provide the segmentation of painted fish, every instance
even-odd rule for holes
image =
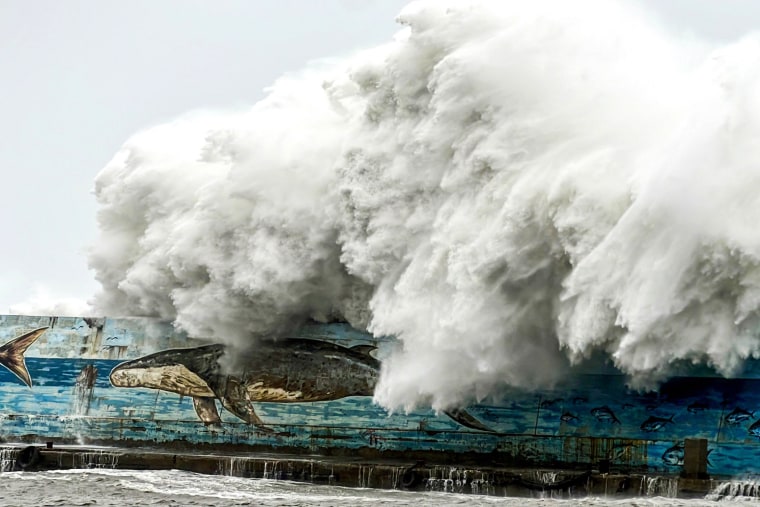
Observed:
[[[608,457],[611,461],[615,461],[628,456],[631,452],[631,450],[635,448],[635,444],[628,442],[624,442],[626,443],[617,444],[612,447],[608,453]]]
[[[218,344],[186,349],[174,349],[162,351],[119,364],[110,373],[110,383],[116,387],[140,387],[161,390],[192,397],[197,416],[207,425],[218,425],[222,423],[215,403],[218,399],[224,408],[242,420],[266,430],[266,425],[255,412],[253,402],[297,403],[335,400],[350,396],[372,396],[377,381],[380,362],[369,354],[374,347],[363,345],[350,348],[324,341],[294,338],[275,341],[263,340],[258,343],[254,352],[235,359],[243,367],[229,373],[222,370],[219,361],[225,352],[225,346]],[[443,412],[462,426],[483,431],[494,432],[462,408]]]
[[[582,396],[578,396],[573,399],[573,404],[576,405],[583,404],[588,402],[588,400],[587,398]]]
[[[15,375],[29,387],[32,387],[32,380],[27,368],[24,355],[26,351],[49,327],[42,327],[23,334],[6,343],[0,347],[0,363]]]
[[[682,443],[676,443],[675,445],[667,449],[661,457],[662,460],[665,465],[674,466],[683,466],[685,453],[684,446]],[[712,465],[709,459],[709,456],[713,449],[707,450],[706,461],[708,465]]]
[[[566,412],[561,415],[560,420],[563,422],[567,423],[571,423],[580,420],[578,416],[570,412]]]
[[[619,420],[614,413],[607,405],[591,409],[591,413],[598,421],[603,422],[610,422],[620,424]]]
[[[673,446],[667,449],[663,454],[661,458],[664,464],[671,466],[682,466],[684,458],[684,447],[682,443],[678,443]]]
[[[662,428],[667,424],[673,424],[673,415],[669,418],[662,418],[654,416],[650,416],[647,420],[642,423],[640,427],[642,431],[649,432],[659,431]]]
[[[725,416],[724,421],[729,425],[734,426],[746,421],[754,417],[754,412],[749,412],[737,406],[732,412]]]
[[[481,431],[493,433],[497,433],[496,431],[486,426],[464,409],[458,408],[443,411],[447,416],[463,426]]]
[[[760,437],[760,419],[759,419],[753,423],[748,429],[748,433],[756,437]]]

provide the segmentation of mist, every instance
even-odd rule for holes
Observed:
[[[391,411],[426,406],[441,410],[497,396],[507,386],[534,388],[559,383],[568,366],[602,353],[638,387],[653,387],[682,363],[707,364],[725,376],[738,373],[745,359],[760,355],[760,236],[753,230],[760,208],[760,39],[755,33],[720,48],[671,35],[636,5],[623,2],[479,2],[421,1],[410,4],[399,14],[400,31],[391,42],[342,60],[327,60],[277,80],[254,108],[237,112],[199,111],[133,135],[96,178],[99,237],[91,249],[90,264],[103,288],[94,301],[96,312],[113,316],[150,316],[171,320],[190,335],[254,350],[258,339],[278,336],[308,320],[346,321],[375,335],[396,336],[398,345],[384,361],[374,400]]]

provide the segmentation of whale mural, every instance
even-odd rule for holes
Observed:
[[[111,384],[116,387],[145,387],[192,397],[197,416],[207,425],[222,423],[214,400],[219,400],[224,408],[245,422],[255,425],[266,431],[270,430],[256,413],[253,402],[297,403],[335,400],[351,396],[373,396],[381,363],[369,354],[377,348],[369,345],[356,345],[349,348],[325,341],[293,338],[279,340],[261,340],[254,349],[235,361],[241,364],[237,372],[225,372],[219,361],[225,353],[225,346],[218,344],[186,349],[175,349],[162,351],[119,364],[110,373]],[[462,426],[488,432],[494,431],[484,425],[462,408],[443,412]]]
[[[29,387],[32,387],[32,379],[27,368],[24,355],[26,351],[48,328],[42,327],[24,333],[12,340],[0,346],[0,363],[15,375]]]

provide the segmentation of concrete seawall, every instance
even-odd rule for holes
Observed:
[[[0,445],[42,447],[35,466],[50,468],[110,466],[144,469],[178,468],[188,471],[386,488],[429,489],[497,494],[702,495],[713,487],[708,477],[739,480],[760,474],[760,444],[754,407],[760,406],[760,360],[749,362],[741,378],[726,379],[706,371],[689,371],[662,384],[658,392],[642,393],[628,389],[625,376],[608,365],[589,363],[570,370],[559,387],[541,390],[505,389],[503,395],[482,403],[438,413],[428,408],[389,413],[368,395],[379,369],[378,359],[398,344],[392,337],[376,337],[341,323],[309,324],[247,358],[244,371],[216,376],[221,344],[209,345],[177,332],[170,323],[146,319],[128,319],[0,315],[0,343],[5,347],[24,346],[25,379],[0,364]],[[294,399],[281,399],[276,386],[291,385]],[[361,366],[356,375],[329,358]]]
[[[718,485],[718,481],[707,479],[695,479],[658,475],[602,473],[597,470],[579,471],[457,466],[418,462],[389,461],[313,456],[299,456],[264,454],[181,452],[152,449],[136,449],[78,446],[54,446],[19,444],[0,447],[0,456],[3,471],[22,470],[26,472],[87,468],[154,470],[174,469],[198,473],[293,481],[351,487],[442,491],[446,492],[503,496],[531,497],[542,496],[557,498],[592,496],[628,497],[655,496],[688,498],[703,497]]]

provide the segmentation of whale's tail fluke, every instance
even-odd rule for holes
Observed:
[[[29,387],[32,387],[32,380],[25,363],[24,355],[26,351],[49,327],[42,327],[26,333],[8,342],[0,347],[0,363],[13,373]]]
[[[452,409],[452,410],[443,411],[446,415],[461,425],[473,429],[490,433],[498,433],[498,432],[486,426],[464,409]]]

